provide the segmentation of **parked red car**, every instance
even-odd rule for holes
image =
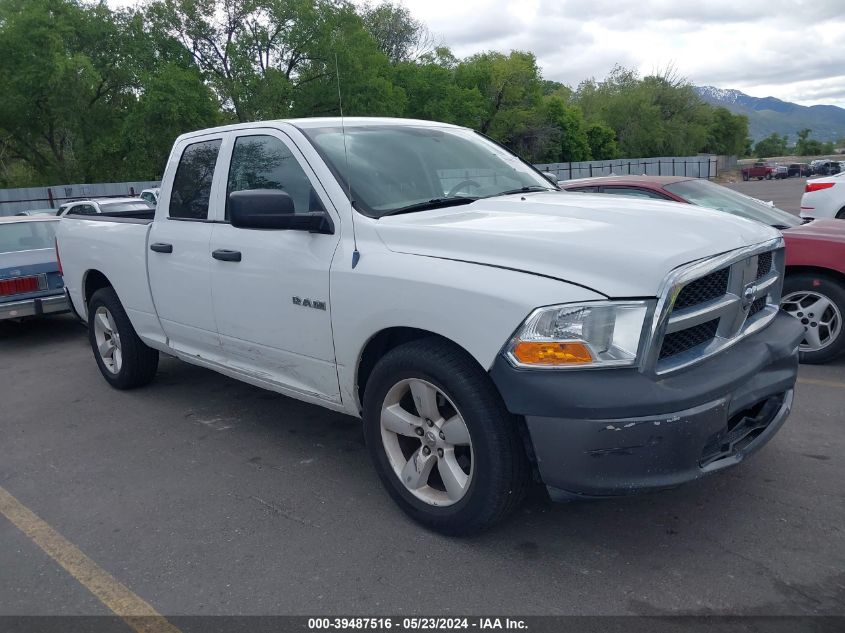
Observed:
[[[776,165],[764,162],[756,162],[750,167],[743,167],[741,171],[743,180],[747,181],[752,178],[757,178],[758,180],[767,179],[771,179],[776,173]]]
[[[842,329],[845,312],[845,223],[840,220],[815,220],[807,222],[796,216],[765,203],[704,179],[654,176],[611,176],[561,182],[560,186],[567,191],[647,197],[698,205],[763,222],[782,230],[786,244],[786,273],[781,304],[783,309],[804,323],[806,335],[800,347],[800,360],[806,363],[827,362],[845,351],[845,334]]]

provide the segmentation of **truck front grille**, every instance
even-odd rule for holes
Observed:
[[[727,290],[730,268],[724,268],[687,284],[681,291],[675,302],[675,309],[680,309],[696,305],[704,302],[724,295]]]
[[[771,271],[773,258],[771,252],[766,252],[759,255],[757,261],[757,272],[756,279],[760,279],[766,275]]]
[[[655,336],[654,361],[657,374],[672,371],[692,364],[715,353],[765,325],[776,315],[781,293],[784,260],[782,242],[765,247],[749,249],[734,256],[729,255],[716,257],[710,262],[698,263],[681,275],[681,281],[672,283]]]
[[[675,355],[692,349],[702,344],[710,341],[715,337],[719,322],[719,318],[676,332],[669,334],[664,338],[659,357],[661,359]]]

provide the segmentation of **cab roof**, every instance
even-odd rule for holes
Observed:
[[[381,117],[310,117],[306,118],[280,119],[241,123],[198,130],[182,134],[179,139],[216,133],[271,127],[278,125],[288,125],[301,129],[305,129],[325,127],[341,127],[341,122],[345,128],[387,126],[408,126],[462,129],[462,126],[441,122],[425,120],[403,118]]]

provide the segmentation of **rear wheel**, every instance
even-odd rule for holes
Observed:
[[[364,399],[365,434],[370,455],[381,480],[391,496],[406,513],[425,526],[447,534],[468,534],[485,529],[511,512],[522,500],[529,480],[527,459],[514,417],[508,412],[486,373],[463,351],[436,337],[404,344],[392,350],[379,361],[367,383]]]
[[[803,273],[786,277],[781,305],[785,311],[799,320],[805,328],[805,336],[799,347],[799,358],[802,363],[815,364],[826,362],[842,354],[845,349],[845,336],[843,320],[845,313],[845,288],[838,282],[826,276]]]
[[[97,363],[104,378],[114,387],[120,389],[129,389],[147,384],[153,379],[157,371],[159,356],[158,352],[144,344],[138,336],[116,294],[112,288],[103,288],[94,293],[88,305],[88,322],[89,340]]]

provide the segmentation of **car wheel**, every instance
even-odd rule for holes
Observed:
[[[154,377],[158,368],[159,353],[143,343],[137,334],[115,292],[112,288],[103,288],[94,293],[88,305],[88,324],[89,340],[97,363],[104,378],[114,387],[120,389],[130,389],[148,384]]]
[[[845,351],[845,335],[843,335],[843,315],[845,315],[845,288],[838,282],[824,275],[815,275],[808,272],[785,277],[781,308],[804,324],[805,336],[799,346],[799,358],[802,363],[815,364],[827,362],[838,356]]]
[[[487,528],[515,509],[523,498],[529,481],[529,464],[514,416],[509,413],[486,372],[462,350],[438,338],[427,338],[395,347],[377,363],[367,383],[364,398],[364,422],[367,447],[380,479],[393,499],[413,519],[434,530],[453,535],[474,533]]]

